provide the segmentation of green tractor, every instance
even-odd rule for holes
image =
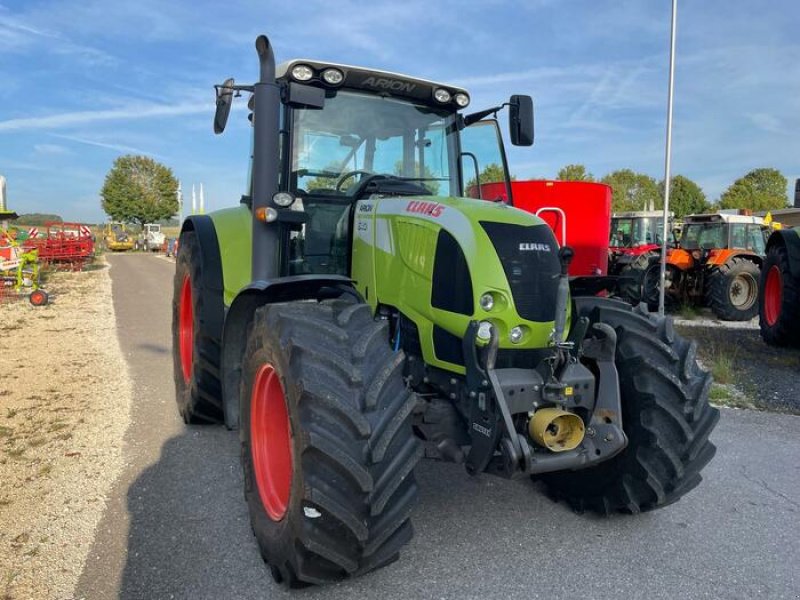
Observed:
[[[181,230],[174,288],[173,350],[178,408],[187,423],[221,423],[239,431],[246,500],[258,545],[276,580],[292,587],[338,581],[391,563],[412,536],[410,517],[418,494],[413,470],[422,456],[463,464],[470,475],[488,473],[507,478],[532,476],[578,511],[637,513],[668,505],[694,488],[716,448],[708,441],[719,415],[707,402],[710,376],[695,364],[695,346],[674,333],[671,322],[612,299],[570,296],[567,268],[573,251],[558,247],[552,231],[540,218],[504,204],[464,198],[464,187],[492,162],[507,167],[496,114],[508,108],[511,143],[527,147],[534,141],[531,97],[513,95],[508,103],[464,115],[471,97],[461,88],[382,71],[308,60],[293,60],[276,67],[270,42],[262,35],[256,41],[261,77],[255,85],[237,85],[231,78],[218,86],[214,132],[224,130],[234,95],[249,93],[253,135],[250,187],[239,206],[188,218]]]

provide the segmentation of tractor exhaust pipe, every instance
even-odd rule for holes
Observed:
[[[279,126],[280,116],[280,89],[275,79],[276,72],[274,55],[271,44],[265,35],[259,35],[255,44],[260,64],[260,77],[254,88],[254,105],[253,112],[254,140],[252,178],[252,281],[267,281],[280,275],[280,226],[279,222],[266,223],[255,218],[259,208],[264,209],[273,205],[272,198],[278,187]]]
[[[539,445],[553,452],[563,452],[575,449],[583,440],[585,432],[585,427],[582,419],[576,414],[557,408],[543,408],[535,412],[529,423],[529,433],[532,439]]]

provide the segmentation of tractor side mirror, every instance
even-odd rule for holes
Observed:
[[[509,131],[511,143],[516,146],[530,146],[533,144],[534,136],[533,102],[531,97],[526,95],[511,95],[509,102]]]
[[[216,108],[213,127],[215,134],[221,134],[224,130],[229,116],[233,98],[234,87],[234,78],[229,78],[221,85],[215,86],[216,98]]]

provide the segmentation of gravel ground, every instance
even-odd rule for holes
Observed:
[[[122,441],[128,422],[132,386],[117,338],[108,267],[81,273],[56,273],[47,281],[53,304],[36,309],[24,301],[0,307],[0,492],[0,599],[70,598],[94,536],[94,530],[104,510],[106,494],[123,466]]]
[[[704,366],[716,372],[716,379],[721,379],[720,375],[727,375],[730,380],[728,384],[734,404],[750,405],[756,408],[800,414],[800,390],[797,385],[800,368],[800,349],[770,347],[764,343],[759,334],[758,318],[748,322],[726,322],[715,319],[710,312],[703,311],[696,319],[675,319],[676,328],[679,333],[698,342],[698,356]]]

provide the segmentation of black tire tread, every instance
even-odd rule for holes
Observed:
[[[374,321],[369,306],[340,300],[319,303],[307,302],[267,305],[256,311],[246,352],[248,356],[258,346],[278,342],[289,366],[289,373],[283,373],[284,387],[298,389],[296,405],[299,423],[291,423],[295,437],[299,437],[300,459],[303,475],[302,497],[292,497],[286,519],[299,510],[298,526],[293,528],[294,541],[290,555],[277,556],[256,531],[263,556],[278,579],[292,587],[333,582],[374,569],[393,561],[401,548],[411,537],[410,515],[417,498],[417,486],[412,470],[422,455],[422,447],[412,431],[410,416],[417,398],[406,389],[400,368],[404,360],[401,352],[394,353],[390,347],[386,321]],[[303,520],[302,510],[313,505],[324,517]],[[248,450],[243,436],[243,460]],[[292,402],[287,388],[287,403]]]
[[[172,335],[173,343],[173,371],[179,412],[187,424],[217,424],[223,422],[220,370],[220,341],[211,335],[202,325],[202,321],[199,317],[205,309],[204,297],[201,291],[204,273],[199,245],[195,231],[184,231],[181,235],[174,279]],[[188,273],[192,284],[193,313],[195,316],[192,378],[188,387],[183,378],[178,340],[178,316],[180,292],[184,276]]]
[[[730,279],[742,270],[748,272],[755,278],[756,286],[760,276],[760,270],[758,265],[752,261],[742,257],[734,257],[725,263],[719,266],[708,275],[707,302],[716,316],[723,320],[730,321],[746,321],[755,317],[758,312],[758,298],[751,306],[744,310],[737,309],[730,301],[729,294]]]
[[[763,340],[770,345],[781,346],[800,346],[800,281],[792,276],[788,251],[783,244],[778,243],[771,246],[766,255],[759,284],[759,299],[760,333]],[[768,273],[773,266],[778,266],[781,271],[783,284],[783,293],[781,311],[776,324],[771,327],[766,321],[764,311],[765,290]]]
[[[675,502],[701,482],[700,472],[715,454],[715,448],[708,438],[719,418],[719,411],[708,404],[710,374],[700,369],[695,360],[695,345],[674,334],[670,318],[644,314],[642,310],[632,310],[623,303],[597,298],[576,298],[578,312],[592,321],[610,324],[617,332],[618,340],[616,360],[623,406],[623,426],[629,439],[628,447],[614,458],[593,468],[578,471],[554,473],[540,476],[552,498],[565,501],[577,512],[589,511],[606,515],[614,512],[637,513],[652,510]]]

